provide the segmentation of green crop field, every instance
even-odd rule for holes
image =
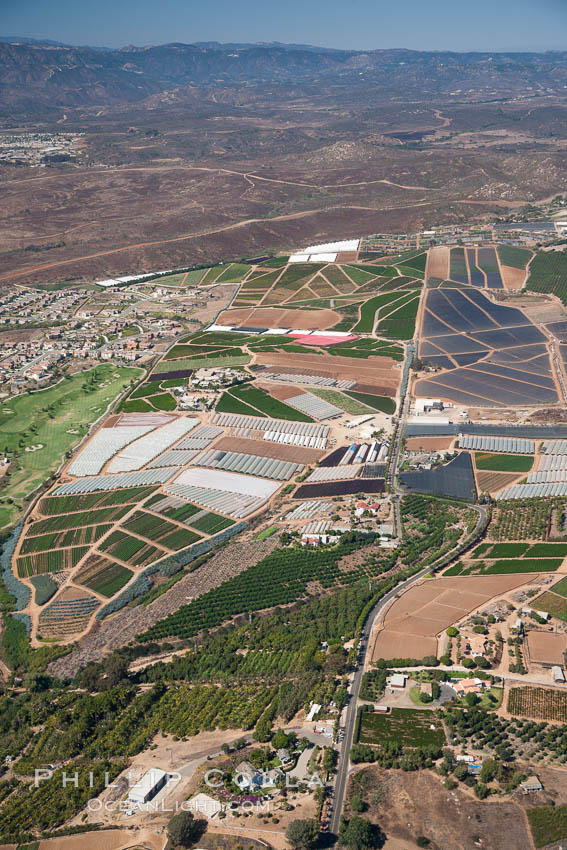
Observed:
[[[242,353],[241,349],[235,345],[222,345],[214,344],[210,345],[202,344],[184,343],[173,346],[164,356],[163,360],[173,360],[184,357],[203,355],[207,356],[216,355],[222,351],[224,356],[230,354],[236,354],[237,356]],[[136,391],[131,396],[132,398],[137,397]],[[158,383],[158,392],[159,390],[159,382],[150,382],[153,383]],[[147,383],[141,386],[149,386]],[[175,368],[174,364],[171,368]]]
[[[382,714],[367,712],[363,712],[360,729],[359,739],[360,743],[379,744],[390,740],[408,747],[434,746],[441,747],[445,745],[446,740],[442,725],[432,712],[415,709],[392,708],[389,714]],[[435,728],[431,729],[432,724]]]
[[[250,265],[237,263],[232,263],[220,276],[217,280],[218,283],[238,283],[243,279],[250,270]]]
[[[119,564],[110,562],[107,566],[103,566],[103,568],[90,577],[81,582],[85,586],[102,595],[109,598],[119,591],[130,579],[133,575],[132,571]]]
[[[510,472],[529,472],[532,468],[534,460],[534,456],[528,455],[498,454],[484,453],[475,453],[475,464],[477,469],[484,470]]]
[[[232,396],[248,405],[253,406],[263,414],[271,418],[290,420],[304,422],[313,422],[313,419],[305,414],[274,398],[262,390],[249,384],[245,384],[233,388],[230,392]]]
[[[514,246],[502,245],[497,246],[497,252],[501,263],[507,266],[520,269],[525,269],[532,255],[530,250]]]
[[[187,357],[174,360],[160,360],[154,369],[153,376],[166,372],[190,369],[196,370],[202,368],[212,368],[216,366],[221,366],[228,367],[245,365],[250,362],[250,355],[246,354],[232,354],[229,348],[229,353],[225,356],[222,351],[218,354],[212,353],[206,357]]]
[[[546,590],[542,595],[531,601],[532,606],[534,610],[547,612],[552,616],[567,622],[567,599],[563,596]]]
[[[278,288],[282,287],[286,289],[297,290],[301,288],[305,282],[315,275],[325,264],[317,263],[295,263],[287,267],[278,282]]]
[[[405,293],[391,292],[378,295],[370,299],[363,304],[360,311],[361,316],[359,322],[352,330],[357,333],[371,333],[374,326],[376,312],[392,302],[400,300],[404,297]]]
[[[54,531],[59,531],[74,528],[79,528],[90,525],[95,525],[106,522],[115,522],[131,509],[130,506],[111,506],[103,508],[75,513],[54,515],[34,523],[27,527],[26,536],[42,534]]]
[[[50,475],[55,471],[67,451],[71,450],[83,437],[92,423],[104,413],[110,403],[140,375],[140,369],[104,364],[63,379],[56,385],[48,389],[14,397],[0,405],[0,450],[11,459],[10,479],[4,482],[0,502],[0,525],[5,527],[15,520],[23,506],[24,499]],[[42,445],[37,451],[25,451],[26,447]]]
[[[504,542],[493,544],[490,548],[490,558],[510,558],[519,557],[525,554],[529,547],[529,544],[521,542]],[[489,546],[489,544],[484,544],[485,546]]]
[[[174,397],[168,392],[164,392],[156,395],[152,395],[149,400],[152,406],[156,409],[162,411],[174,411],[177,407],[177,403]]]
[[[324,389],[310,386],[309,391],[318,397],[340,408],[346,412],[354,415],[359,414],[369,413],[372,409],[356,399],[347,396],[343,393],[332,389]]]
[[[545,559],[539,558],[530,560],[526,559],[508,560],[499,560],[484,570],[484,574],[496,574],[542,572],[551,572],[557,570],[562,563],[562,559]]]
[[[120,412],[131,413],[137,413],[154,412],[155,410],[144,398],[128,400],[124,401],[120,407]]]
[[[531,263],[526,288],[536,292],[556,294],[563,303],[567,305],[567,252],[554,252],[538,252]]]
[[[88,551],[88,547],[76,547],[68,549],[53,550],[37,554],[21,556],[16,559],[18,576],[23,577],[37,575],[43,573],[51,573],[73,568]]]
[[[563,557],[567,556],[567,543],[536,543],[526,553],[528,557],[559,557],[559,556]]]
[[[372,279],[384,273],[379,268],[373,268],[369,271],[365,270],[363,267],[346,265],[341,267],[342,269],[355,284],[363,284],[368,282]],[[393,273],[397,274],[397,270]],[[370,267],[366,267],[367,270]]]
[[[218,412],[233,413],[250,416],[263,416],[260,412],[236,398],[230,392],[224,391],[216,405],[215,410]]]
[[[345,391],[345,394],[361,402],[372,409],[378,410],[390,415],[394,414],[396,409],[396,403],[392,398],[349,390],[350,391]]]
[[[160,392],[160,381],[152,381],[143,383],[136,387],[129,397],[129,399],[135,399],[144,398],[156,393]]]
[[[188,529],[181,528],[164,517],[159,518],[151,513],[137,510],[124,526],[125,529],[175,551],[185,547],[200,539],[200,535]]]
[[[37,536],[24,538],[20,552],[20,554],[26,554],[71,546],[91,544],[102,537],[112,526],[109,524],[98,524],[64,531],[54,532]]]
[[[92,508],[138,502],[151,494],[157,488],[153,486],[141,486],[121,490],[83,495],[53,496],[42,499],[39,505],[40,514],[49,515],[64,514],[76,511],[84,511]]]
[[[165,555],[164,550],[146,543],[142,540],[127,534],[123,531],[117,530],[104,540],[100,547],[101,551],[107,552],[119,560],[128,563],[132,566],[139,566],[146,565]]]
[[[376,331],[378,335],[396,339],[407,340],[412,339],[415,332],[415,322],[419,305],[419,297],[417,294],[416,297],[406,302],[398,309],[394,311],[386,318],[380,318]]]
[[[426,267],[427,256],[427,252],[424,252],[409,258],[402,259],[402,264],[410,269],[424,272]]]
[[[209,512],[200,517],[194,522],[189,521],[190,526],[206,534],[212,535],[234,524],[234,520]]]
[[[562,579],[556,584],[551,587],[550,590],[559,595],[567,598],[567,577]]]

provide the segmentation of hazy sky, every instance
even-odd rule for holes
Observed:
[[[567,49],[567,0],[396,0],[240,0],[80,0],[0,0],[0,34],[47,38],[67,43],[119,47],[128,44],[144,45],[170,42],[219,41],[253,42],[273,40],[354,49],[391,48],[477,50]]]

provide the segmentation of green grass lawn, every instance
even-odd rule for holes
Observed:
[[[361,743],[379,744],[386,740],[392,740],[404,746],[415,747],[432,745],[437,746],[443,746],[446,742],[445,736],[442,726],[431,712],[417,709],[410,709],[392,708],[390,714],[383,714],[364,712],[362,716],[359,739]],[[432,724],[435,728],[431,729]]]
[[[0,408],[0,449],[14,459],[10,469],[10,477],[2,480],[0,519],[6,525],[16,520],[26,497],[57,469],[66,452],[74,448],[87,432],[88,428],[106,409],[109,404],[140,375],[140,369],[104,364],[64,379],[59,384],[46,390],[22,395],[5,401]],[[36,451],[26,452],[24,448],[40,444],[44,447]],[[13,504],[6,502],[12,498]]]
[[[534,458],[532,455],[497,454],[476,452],[475,459],[476,468],[480,470],[484,470],[510,472],[528,472],[532,469]]]

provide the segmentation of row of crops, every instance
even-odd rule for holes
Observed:
[[[346,577],[339,567],[339,562],[343,557],[372,542],[374,535],[365,535],[351,532],[344,535],[337,547],[327,550],[298,549],[294,548],[277,549],[255,565],[178,610],[152,627],[137,639],[147,641],[172,635],[188,638],[203,629],[217,626],[234,615],[259,610],[273,606],[293,602],[305,595],[309,583],[316,580],[325,588],[344,582]]]

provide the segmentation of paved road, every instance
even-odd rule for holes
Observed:
[[[329,829],[333,836],[337,837],[345,798],[350,763],[349,756],[354,734],[361,682],[367,654],[370,635],[375,621],[382,611],[396,595],[420,580],[431,571],[433,565],[429,565],[414,576],[399,584],[380,599],[370,613],[362,632],[359,645],[359,654],[351,687],[344,730],[344,739],[339,750],[339,757]],[[401,524],[400,508],[399,503],[404,491],[397,486],[397,476],[401,455],[402,439],[409,407],[409,398],[407,395],[400,410],[400,419],[393,446],[387,480],[393,491],[393,497],[395,528],[397,536],[401,538],[403,530]],[[481,505],[470,505],[479,515],[473,535],[477,534],[486,520],[488,507]]]
[[[346,789],[349,767],[349,755],[353,740],[360,688],[371,631],[375,621],[381,612],[398,593],[418,581],[431,570],[429,566],[404,582],[398,585],[381,598],[371,612],[362,631],[359,647],[359,658],[350,690],[350,697],[347,709],[344,740],[339,751],[339,759],[335,786],[334,799],[330,823],[330,832],[337,836],[341,817]]]

